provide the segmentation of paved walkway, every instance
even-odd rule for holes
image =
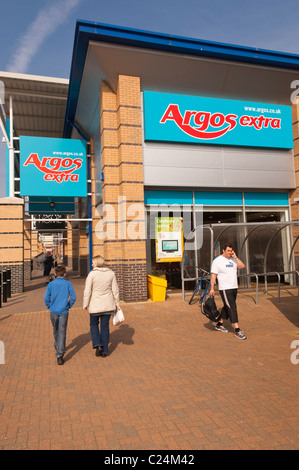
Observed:
[[[215,331],[211,323],[199,313],[198,305],[189,306],[180,296],[171,296],[163,303],[123,304],[126,320],[120,327],[111,327],[110,355],[106,358],[97,358],[92,350],[89,329],[89,314],[81,309],[84,280],[69,274],[79,298],[70,315],[65,366],[57,366],[49,316],[43,304],[45,285],[39,273],[34,273],[35,278],[27,284],[26,293],[14,295],[0,311],[0,338],[5,344],[5,364],[0,365],[0,450],[23,449],[184,450],[213,449],[299,449],[299,411],[298,400],[299,376],[299,308],[296,289],[283,291],[280,305],[274,295],[260,295],[258,307],[254,302],[254,294],[250,293],[239,295],[238,302],[242,328],[249,337],[245,342],[234,337],[231,328],[228,334]],[[290,345],[296,340],[298,353]]]

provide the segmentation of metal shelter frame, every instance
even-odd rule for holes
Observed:
[[[65,246],[64,241],[68,239],[64,237],[63,238],[63,234],[69,230],[79,232],[79,227],[73,227],[69,229],[66,225],[64,228],[52,229],[54,228],[48,229],[34,229],[33,226],[34,222],[41,222],[42,219],[36,218],[32,215],[27,219],[31,224],[31,231],[36,231],[41,237],[48,235],[53,236],[55,242],[55,235],[58,242],[58,244],[54,244],[51,246],[59,246],[60,256],[62,253],[63,265],[65,262]],[[57,222],[57,220],[60,222],[76,223],[81,222],[87,222],[90,224],[92,221],[92,219],[84,218],[61,218],[61,219],[47,219],[47,222]],[[80,270],[80,260],[79,245],[78,247],[78,254],[79,272]],[[90,255],[90,269],[92,269],[91,264],[92,260]],[[44,241],[42,242],[44,249],[45,247]]]
[[[260,222],[220,224],[200,225],[191,231],[186,240],[181,266],[182,290],[183,301],[185,298],[185,282],[192,281],[197,281],[201,278],[200,271],[201,268],[210,272],[210,268],[215,255],[217,245],[223,240],[223,236],[228,234],[231,229],[236,229],[239,239],[238,246],[238,250],[242,255],[247,270],[246,274],[238,274],[239,279],[247,279],[248,285],[251,278],[255,278],[256,284],[256,296],[255,301],[258,305],[259,277],[265,278],[265,293],[268,294],[268,276],[276,276],[278,283],[278,302],[280,302],[281,282],[282,275],[293,275],[297,281],[298,291],[298,302],[299,300],[299,273],[294,267],[294,250],[299,238],[299,234],[292,243],[292,227],[299,226],[299,221],[291,222]],[[287,270],[279,271],[267,271],[268,260],[271,244],[277,235],[287,228],[290,229],[288,244],[289,244],[285,259],[287,263]],[[250,272],[248,245],[250,238],[254,234],[261,229],[269,229],[269,239],[264,253],[263,266],[262,272]],[[208,258],[209,267],[201,265],[202,253],[206,255],[206,263]],[[208,233],[210,237],[205,241],[204,232]],[[226,241],[229,241],[229,234]]]

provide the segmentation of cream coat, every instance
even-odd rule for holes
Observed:
[[[83,307],[84,309],[88,308],[90,314],[109,312],[116,310],[116,307],[119,307],[119,291],[118,286],[114,272],[108,268],[104,267],[102,268],[94,268],[88,275],[86,280],[83,301]]]

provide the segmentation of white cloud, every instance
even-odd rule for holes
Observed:
[[[46,38],[53,34],[58,27],[66,21],[71,12],[82,0],[60,0],[49,6],[47,6],[41,9],[32,23],[28,27],[25,33],[19,38],[19,46],[7,67],[7,71],[18,73],[26,73],[30,62],[42,45]]]

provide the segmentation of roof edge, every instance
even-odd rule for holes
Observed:
[[[21,80],[26,80],[44,82],[62,84],[68,85],[69,83],[69,79],[63,78],[52,77],[35,75],[18,73],[14,73],[2,71],[0,71],[0,78],[16,79]]]
[[[291,69],[299,69],[299,55],[288,53],[235,45],[204,40],[171,35],[167,34],[136,29],[82,20],[77,20],[76,24],[74,44],[70,77],[70,82],[66,113],[64,132],[65,137],[69,137],[71,132],[71,124],[75,117],[79,93],[89,41],[91,40],[156,50],[192,55],[207,58],[207,57],[257,65]]]

